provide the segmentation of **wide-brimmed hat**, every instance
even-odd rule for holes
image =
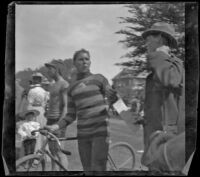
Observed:
[[[37,73],[32,74],[32,78],[37,77],[43,78],[43,75],[41,73],[37,72]]]
[[[57,69],[59,68],[59,65],[63,65],[64,64],[63,61],[59,60],[54,60],[53,62],[49,63],[45,63],[45,66],[48,67],[53,67]]]
[[[56,69],[62,77],[64,75],[63,70],[64,68],[65,70],[65,65],[63,61],[61,60],[55,60],[50,63],[45,63],[44,65],[47,67],[52,67]]]
[[[163,22],[158,22],[154,24],[153,24],[151,28],[142,33],[142,37],[145,39],[148,36],[152,34],[160,33],[163,34],[168,41],[169,42],[169,46],[173,48],[176,48],[177,46],[177,41],[175,37],[176,35],[174,27],[170,24]]]
[[[43,64],[47,67],[51,67],[56,68],[58,67],[54,64],[50,63],[48,63]]]
[[[32,115],[33,113],[35,117],[39,115],[41,113],[37,110],[27,110],[25,111],[21,113],[20,112],[20,117],[25,118],[27,115],[32,113]]]
[[[42,80],[42,84],[47,85],[51,84],[50,83],[46,77]]]

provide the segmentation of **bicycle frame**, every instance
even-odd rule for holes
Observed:
[[[111,166],[112,166],[112,170],[117,171],[117,168],[112,158],[108,152],[108,160]]]
[[[42,129],[34,131],[33,132],[40,132],[44,137],[45,135],[46,139],[42,145],[41,149],[38,150],[38,157],[40,162],[42,162],[42,160],[46,160],[44,158],[45,154],[54,162],[59,166],[61,170],[68,171],[51,153],[50,151],[46,149],[46,145],[47,145],[49,141],[56,141],[61,152],[62,152],[67,155],[71,152],[61,149],[61,145],[60,141],[75,140],[79,139],[78,138],[78,137],[59,138],[58,138],[53,134],[46,130]],[[110,165],[112,171],[119,171],[121,167],[118,168],[110,153],[108,153],[108,162]],[[129,144],[125,143],[117,143],[119,144],[115,144],[110,148],[112,148],[118,145],[122,145],[129,149],[129,153],[130,151],[134,160],[136,158],[132,155],[134,155],[134,151],[133,151],[131,146]],[[46,133],[45,133],[41,131],[46,131]],[[42,167],[44,170],[43,166],[46,167],[43,165]]]
[[[57,142],[59,147],[62,153],[64,150],[61,149],[61,145],[60,141],[71,140],[76,140],[77,138],[78,137],[62,138],[58,138],[53,134],[49,132],[46,132],[46,135],[45,135],[42,133],[41,132],[43,129],[38,129],[40,130],[33,131],[33,133],[35,132],[39,132],[44,136],[46,137],[46,139],[41,148],[40,150],[39,148],[38,152],[41,154],[42,158],[40,159],[45,159],[43,158],[45,154],[50,157],[50,159],[54,161],[60,168],[66,171],[68,171],[49,151],[45,149],[47,144],[48,144],[49,141],[55,141]],[[53,136],[53,140],[52,138]]]

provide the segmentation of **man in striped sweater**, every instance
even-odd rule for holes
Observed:
[[[113,101],[116,99],[114,90],[112,90],[107,80],[103,75],[99,74],[92,74],[90,71],[91,60],[90,59],[90,55],[88,51],[84,49],[75,52],[73,60],[78,72],[76,81],[69,86],[68,93],[68,112],[66,116],[56,124],[47,127],[53,131],[60,129],[67,126],[73,122],[77,118],[77,122],[78,146],[80,157],[83,167],[84,171],[106,171],[106,166],[108,151],[108,138],[109,134],[108,127],[108,114],[107,110],[108,106],[105,100],[106,96],[109,100],[113,99]]]

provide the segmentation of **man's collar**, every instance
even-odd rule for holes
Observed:
[[[32,85],[32,88],[37,87],[41,87],[41,84],[36,84]]]
[[[80,80],[85,78],[93,74],[89,71],[85,73],[77,73],[77,80]]]

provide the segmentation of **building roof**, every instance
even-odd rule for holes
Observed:
[[[137,72],[136,68],[132,69],[124,69],[115,76],[112,80],[117,80],[127,78],[146,78],[148,74],[146,71],[138,73]]]

